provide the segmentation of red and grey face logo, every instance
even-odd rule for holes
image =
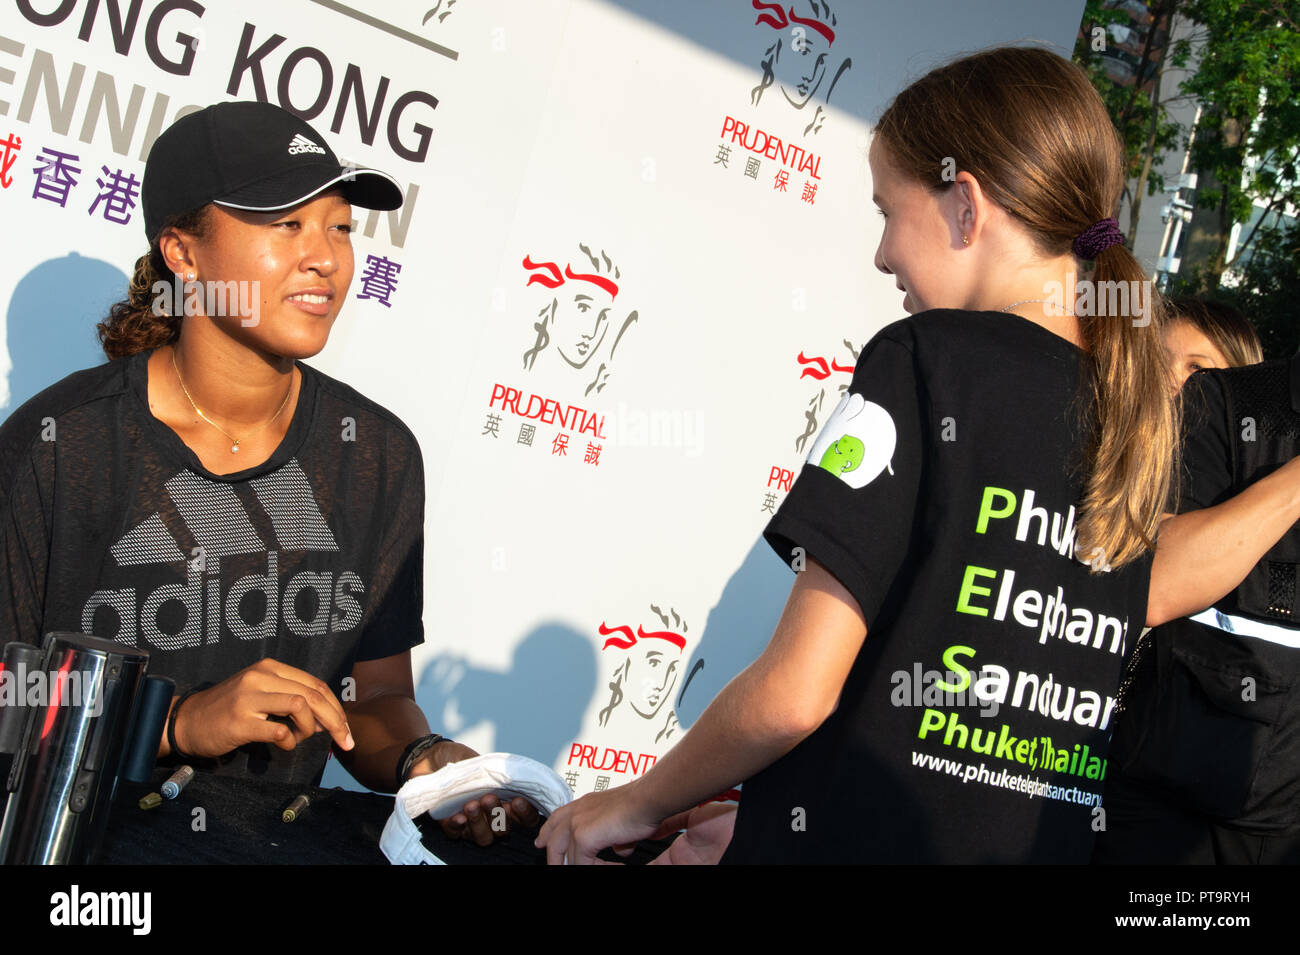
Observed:
[[[614,666],[608,686],[611,695],[607,705],[599,712],[598,723],[605,727],[614,712],[622,705],[642,720],[653,721],[659,729],[654,741],[671,738],[678,725],[671,699],[677,687],[684,658],[688,625],[671,607],[666,614],[658,606],[650,605],[662,628],[647,629],[642,624],[611,626],[602,620],[598,632],[606,638],[602,646],[602,656],[613,657]]]
[[[579,243],[580,256],[572,258],[562,267],[555,261],[535,261],[526,255],[521,264],[528,274],[526,286],[540,285],[554,293],[541,309],[533,326],[535,336],[532,346],[523,353],[523,369],[531,371],[540,356],[552,355],[554,363],[579,375],[586,381],[584,396],[602,391],[608,381],[616,354],[629,328],[639,320],[637,310],[624,311],[623,304],[617,302],[621,289],[622,272],[607,253]]]
[[[819,132],[825,117],[825,110],[816,100],[828,105],[835,86],[852,65],[851,59],[835,52],[837,19],[828,0],[805,0],[801,5],[750,0],[757,16],[754,26],[763,28],[766,45],[759,65],[763,72],[760,83],[751,90],[752,105],[757,106],[768,88],[776,85],[790,106],[802,112],[811,101],[815,110],[803,130],[804,135]]]
[[[809,378],[819,382],[827,382],[833,375],[837,375],[838,396],[842,396],[847,391],[860,351],[846,338],[842,343],[846,352],[846,360],[842,363],[834,352],[830,357],[815,355],[809,358],[802,350],[797,357],[797,362],[801,366],[800,379]],[[805,424],[803,430],[795,440],[794,446],[797,453],[804,453],[805,445],[821,427],[818,417],[823,408],[828,388],[823,386],[810,400],[804,412]]]

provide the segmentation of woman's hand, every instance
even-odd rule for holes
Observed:
[[[614,789],[588,795],[555,810],[542,828],[535,843],[536,847],[547,849],[547,864],[595,864],[597,853],[608,847],[621,848],[654,836],[660,832],[662,820],[655,818],[638,800],[637,780]]]
[[[524,798],[518,797],[503,805],[497,795],[489,793],[479,799],[468,801],[461,811],[439,821],[444,834],[453,839],[462,838],[473,841],[480,846],[487,846],[508,832],[511,824],[535,829],[540,821],[540,815],[535,807]],[[454,741],[443,741],[432,747],[427,755],[415,763],[410,772],[410,778],[436,771],[449,764],[478,756],[477,752],[465,745]],[[504,809],[503,813],[496,812],[499,807]]]
[[[318,732],[327,731],[342,750],[351,750],[354,743],[342,706],[326,684],[309,673],[268,658],[255,663],[211,688],[187,697],[176,716],[174,731],[176,743],[183,753],[194,757],[217,758],[249,742],[269,743],[287,751]],[[286,718],[286,723],[269,718],[273,716]]]

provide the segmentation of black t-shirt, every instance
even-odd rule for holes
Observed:
[[[1191,376],[1182,389],[1183,417],[1182,477],[1178,513],[1215,506],[1235,496],[1291,460],[1300,445],[1300,383],[1300,356],[1287,361],[1272,361],[1231,369],[1207,369]],[[1268,551],[1242,583],[1214,604],[1222,612],[1292,627],[1297,575],[1296,565],[1300,558],[1300,534],[1295,526]]]
[[[1214,506],[1233,496],[1233,443],[1229,435],[1226,402],[1221,382],[1218,378],[1207,372],[1193,375],[1186,382],[1180,396],[1183,408],[1180,494],[1176,509],[1178,513]]]
[[[1256,836],[1293,835],[1300,820],[1300,692],[1300,656],[1294,647],[1297,580],[1300,576],[1300,527],[1298,523],[1283,534],[1233,590],[1213,602],[1213,609],[1234,618],[1223,626],[1191,617],[1176,618],[1150,630],[1131,673],[1125,707],[1111,746],[1115,764],[1107,789],[1115,824],[1098,843],[1098,860],[1108,862],[1170,862],[1190,846],[1133,833],[1162,815],[1176,819],[1193,836],[1196,825],[1213,823]],[[1293,458],[1300,449],[1300,355],[1296,359],[1197,372],[1182,386],[1183,433],[1180,513],[1213,507],[1234,497]]]
[[[797,570],[810,557],[824,565],[857,600],[869,629],[834,713],[803,744],[745,783],[735,835],[725,861],[744,862],[1087,862],[1097,825],[1114,696],[1128,650],[1137,640],[1145,614],[1150,558],[1096,576],[1074,555],[1076,503],[1081,497],[1080,352],[1039,325],[1012,315],[945,310],[923,313],[885,328],[863,349],[849,390],[826,424],[791,492],[765,531],[770,545]]]
[[[399,654],[422,642],[423,468],[417,440],[397,417],[352,389],[302,363],[299,401],[284,439],[267,462],[227,476],[210,473],[173,431],[150,414],[147,395],[147,352],[70,375],[29,400],[0,427],[0,627],[5,638],[37,643],[50,631],[86,632],[150,651],[149,672],[174,679],[179,692],[202,682],[216,683],[267,656],[312,673],[344,697],[353,663]],[[330,739],[322,732],[287,753],[259,743],[243,747],[218,772],[309,783],[322,773]]]

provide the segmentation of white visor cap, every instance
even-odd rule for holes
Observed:
[[[441,865],[446,864],[422,845],[420,833],[413,820],[426,812],[436,819],[444,819],[460,811],[465,803],[491,793],[506,801],[522,795],[547,816],[572,800],[572,791],[553,769],[530,758],[510,753],[493,753],[449,764],[436,772],[412,778],[396,794],[395,805],[381,835],[380,849],[393,865]]]

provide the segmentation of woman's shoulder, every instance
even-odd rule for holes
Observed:
[[[402,419],[391,410],[366,396],[353,387],[303,362],[298,363],[304,375],[310,376],[314,381],[319,394],[323,400],[334,403],[343,413],[357,419],[358,430],[361,425],[361,417],[385,429],[390,439],[409,446],[415,454],[419,454],[418,439]]]
[[[34,428],[39,429],[47,419],[58,420],[80,408],[120,397],[128,388],[126,371],[130,358],[115,360],[70,374],[39,392],[11,412],[0,427],[6,446],[11,436],[19,432],[26,433]]]
[[[116,401],[127,391],[126,367],[129,359],[120,359],[72,373],[39,392],[10,413],[0,425],[0,492],[8,488],[14,471],[39,448],[52,448],[61,424],[67,424],[68,417],[83,412],[115,418],[119,413]]]

